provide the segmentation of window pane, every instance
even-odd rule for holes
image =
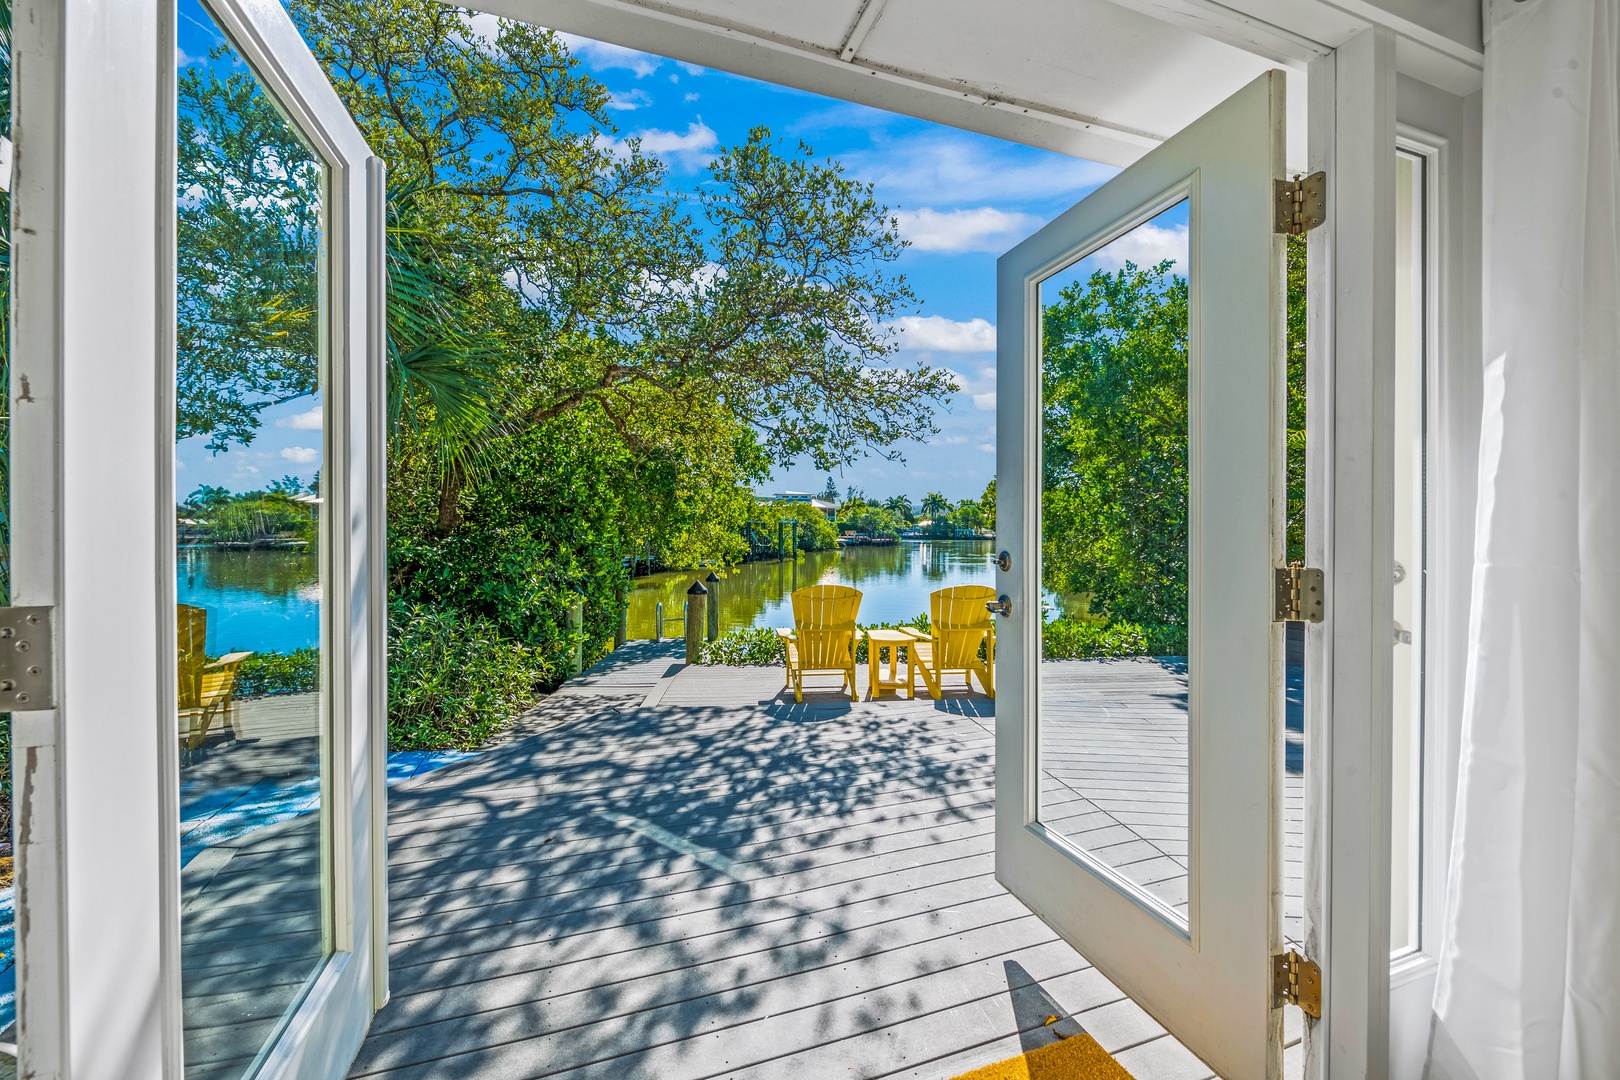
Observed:
[[[1425,285],[1423,160],[1403,154],[1397,156],[1396,330],[1394,436],[1394,616],[1392,790],[1391,946],[1396,953],[1419,947],[1423,701],[1423,610],[1425,577],[1425,406],[1424,293]]]
[[[1183,927],[1187,925],[1189,793],[1188,640],[1188,206],[1182,201],[1042,283],[1043,447],[1042,534],[1045,599],[1040,700],[1040,821],[1087,859]]]
[[[322,554],[327,517],[321,497],[324,432],[322,165],[202,5],[183,0],[178,21],[177,406],[176,426],[178,695],[179,712],[182,981],[186,1076],[231,1079],[252,1073],[327,953],[323,775],[326,570]]]

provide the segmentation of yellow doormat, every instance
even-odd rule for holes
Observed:
[[[1081,1033],[1003,1061],[976,1069],[960,1075],[952,1080],[1132,1080],[1130,1074],[1111,1057],[1090,1035]]]

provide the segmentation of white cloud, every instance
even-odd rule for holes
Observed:
[[[638,133],[643,149],[649,152],[661,155],[670,154],[674,155],[694,153],[713,149],[719,142],[715,132],[700,120],[689,124],[685,133],[679,133],[653,129]]]
[[[992,390],[987,392],[971,395],[974,408],[980,411],[995,411],[997,402],[997,392]]]
[[[899,334],[901,347],[906,350],[953,352],[990,352],[996,348],[996,331],[994,325],[982,318],[958,321],[939,316],[903,316],[886,325],[891,331]]]
[[[628,48],[559,31],[555,35],[566,44],[571,53],[581,58],[593,69],[621,69],[631,71],[639,79],[656,71],[660,63],[659,58]]]
[[[971,441],[971,436],[965,435],[940,436],[929,441],[928,445],[941,446],[949,446],[964,445]]]
[[[639,139],[642,151],[659,157],[688,171],[697,169],[708,163],[718,143],[718,135],[700,120],[690,123],[684,133],[654,129],[648,129],[632,133],[624,139],[617,140],[598,134],[596,143],[617,156],[624,156],[627,141],[632,138]]]
[[[321,430],[324,422],[324,416],[321,408],[317,406],[304,412],[285,417],[277,421],[277,426],[299,430]]]
[[[1064,196],[1078,199],[1117,173],[1114,167],[1029,148],[1019,147],[967,133],[938,131],[875,141],[872,149],[842,153],[839,158],[857,178],[876,184],[881,197],[905,205],[959,205],[992,201],[1003,202]]]
[[[176,45],[175,50],[175,65],[177,69],[185,67],[196,59],[186,54],[180,46]]]
[[[998,254],[1015,244],[1042,222],[1036,215],[1004,211],[990,206],[942,211],[926,207],[915,211],[900,210],[895,213],[900,235],[917,250],[943,252],[986,252]]]
[[[612,110],[631,111],[651,105],[654,101],[649,93],[639,89],[632,89],[624,91],[616,91],[612,93],[607,107]]]
[[[478,12],[463,12],[460,19],[469,34],[492,46],[497,42],[500,29],[500,20],[496,15]]]
[[[689,92],[684,95],[684,100],[686,103],[690,103],[698,101],[700,97],[700,94],[696,92]]]
[[[318,460],[319,454],[317,450],[313,448],[298,446],[292,446],[281,449],[280,455],[283,459],[295,464],[312,464]]]
[[[700,66],[682,61],[676,61],[677,66],[687,75],[698,76],[703,75],[706,69]]]
[[[1184,224],[1162,227],[1149,222],[1116,239],[1089,257],[1099,268],[1112,271],[1122,269],[1127,260],[1139,267],[1153,266],[1166,259],[1173,260],[1184,274],[1188,264],[1188,227]]]
[[[986,453],[995,454],[997,447],[992,443],[985,442],[987,443],[980,443],[978,447],[979,450]]]

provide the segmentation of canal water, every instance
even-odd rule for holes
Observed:
[[[994,584],[993,544],[989,541],[904,541],[892,546],[854,547],[828,552],[805,552],[798,561],[748,563],[725,572],[718,589],[722,630],[753,626],[792,626],[790,592],[817,583],[848,584],[864,592],[857,620],[863,624],[900,622],[928,612],[931,591],[959,584]],[[286,651],[318,645],[320,593],[315,555],[305,552],[184,548],[178,552],[178,602],[209,609],[206,651],[217,656],[236,649]],[[688,586],[708,575],[706,570],[664,573],[636,579],[629,601],[628,629],[631,639],[647,639],[654,635],[656,604],[662,600],[670,620],[665,636],[678,636],[680,613]]]
[[[189,546],[178,550],[177,602],[208,610],[205,649],[212,657],[239,650],[287,652],[319,644],[321,590],[315,553],[274,550],[224,550]]]
[[[748,563],[725,572],[718,588],[722,631],[751,626],[792,626],[790,592],[814,584],[846,584],[862,590],[863,596],[857,619],[861,624],[897,623],[929,612],[929,594],[938,589],[962,584],[995,585],[994,544],[987,540],[905,541],[889,546],[851,547],[829,552],[805,552],[798,561]],[[709,570],[662,573],[639,579],[629,599],[628,634],[632,640],[654,637],[656,604],[661,600],[670,623],[665,628],[666,637],[681,633],[679,622],[686,591],[694,581],[706,578]]]

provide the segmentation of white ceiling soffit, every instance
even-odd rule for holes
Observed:
[[[731,72],[1115,165],[1128,164],[1272,66],[1290,70],[1290,128],[1303,120],[1303,66],[1370,24],[1346,8],[1372,6],[1368,0],[1232,0],[1227,6],[1208,0],[591,0],[474,0],[480,10],[699,65]],[[1450,39],[1412,23],[1394,27],[1407,48],[1450,77],[1425,79],[1465,93],[1469,60],[1444,51]],[[1285,28],[1271,7],[1290,17]],[[1379,0],[1394,5],[1419,0]]]

